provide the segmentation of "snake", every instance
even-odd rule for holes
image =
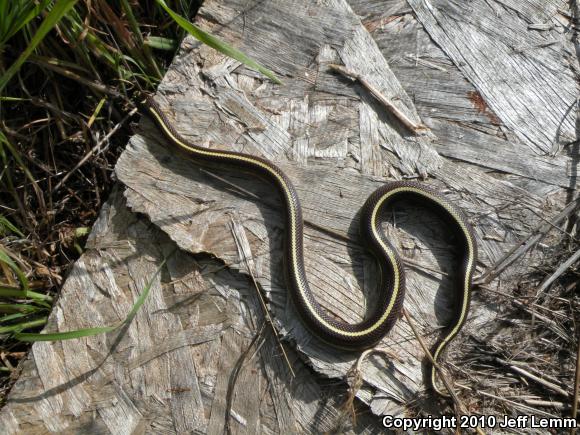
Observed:
[[[303,323],[309,331],[324,342],[336,348],[355,351],[373,348],[388,333],[402,313],[405,285],[403,261],[395,248],[383,234],[380,225],[381,212],[396,200],[406,197],[425,205],[441,216],[459,240],[462,251],[460,272],[456,281],[458,306],[453,320],[432,348],[428,382],[435,392],[442,396],[450,396],[436,381],[438,361],[445,348],[457,335],[466,322],[470,306],[472,279],[477,258],[477,247],[474,231],[463,211],[434,190],[420,182],[407,180],[387,182],[370,195],[361,209],[360,224],[362,242],[378,260],[380,273],[378,302],[364,320],[354,324],[342,321],[331,315],[317,300],[308,283],[304,258],[304,224],[301,205],[296,189],[286,174],[274,163],[264,158],[235,151],[210,148],[197,145],[186,139],[176,130],[158,104],[148,95],[138,104],[153,120],[170,142],[187,153],[200,163],[223,163],[267,179],[277,188],[283,201],[286,219],[284,265],[291,299]]]

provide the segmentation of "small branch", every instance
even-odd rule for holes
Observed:
[[[55,192],[60,189],[67,180],[83,165],[94,155],[106,151],[107,147],[100,151],[100,147],[114,135],[138,110],[137,108],[134,108],[113,128],[108,132],[106,136],[101,139],[75,166],[72,170],[67,173],[57,184],[54,189],[54,193]]]
[[[265,201],[263,198],[245,189],[234,183],[229,181],[225,178],[214,173],[206,169],[201,168],[200,171],[225,184],[237,191],[255,200],[261,201],[262,203],[270,205],[275,208],[278,206]],[[304,219],[303,224],[347,243],[352,242],[356,243],[357,241],[329,228],[323,226],[308,220]]]
[[[429,272],[432,274],[449,277],[451,275],[450,274],[443,271],[428,267],[423,264],[419,262],[417,262],[409,258],[405,257],[404,262],[406,266],[409,265],[409,266],[426,274]]]
[[[528,364],[526,362],[514,360],[509,361],[509,362],[500,358],[497,358],[497,361],[503,364],[507,364],[526,368],[526,370],[551,382],[562,387],[562,383],[555,378],[549,375],[543,373],[539,370],[532,367]]]
[[[411,328],[413,333],[418,341],[429,361],[434,366],[437,371],[440,378],[456,405],[460,405],[459,400],[456,395],[450,383],[447,379],[441,368],[438,364],[434,359],[426,344],[416,328],[405,308],[403,308],[402,312]]]
[[[343,66],[335,64],[328,64],[329,68],[353,80],[357,81],[366,89],[381,103],[408,129],[412,132],[417,135],[424,132],[428,129],[424,124],[417,124],[414,122],[398,108],[364,77],[350,70]]]
[[[512,301],[514,305],[530,314],[533,318],[538,319],[544,322],[550,330],[567,342],[571,340],[566,334],[564,330],[559,326],[557,322],[529,308],[522,302],[516,299]]]
[[[550,407],[561,410],[570,409],[569,405],[562,402],[556,401],[541,400],[531,399],[524,399],[524,401],[527,405],[536,406],[546,407]]]
[[[458,421],[460,420],[460,414],[469,414],[469,413],[463,403],[461,402],[441,368],[436,362],[424,341],[418,332],[410,316],[403,307],[402,312],[407,322],[410,326],[416,338],[430,362],[436,370],[442,382],[449,393],[451,398],[454,403]],[[486,435],[479,426],[476,427],[476,432],[481,435]]]
[[[536,296],[537,297],[542,293],[558,278],[571,266],[580,259],[580,249],[574,253],[574,254],[558,267],[554,273],[544,280],[540,286],[537,291]]]
[[[558,418],[558,416],[526,405],[506,398],[489,393],[480,389],[473,389],[470,387],[457,383],[456,384],[457,386],[463,389],[470,391],[475,394],[501,401],[502,402],[507,403],[526,411],[531,414],[534,413],[547,417],[554,418]]]
[[[389,359],[397,359],[397,356],[393,354],[386,349],[382,348],[371,348],[362,352],[347,375],[351,374],[354,378],[350,386],[347,398],[343,406],[343,407],[351,417],[352,422],[354,427],[356,424],[356,413],[354,407],[354,400],[363,383],[363,378],[361,374],[360,368],[364,360],[368,358],[371,354],[375,354],[379,353],[384,355]]]
[[[565,397],[569,397],[571,395],[569,393],[559,386],[545,379],[531,373],[524,369],[508,363],[509,362],[496,358],[497,361],[507,366],[511,370],[516,373],[524,377],[544,386],[552,391],[557,393]]]
[[[286,352],[281,342],[278,331],[275,326],[257,281],[253,273],[252,268],[249,263],[248,258],[241,247],[241,243],[237,235],[234,226],[236,225],[232,219],[232,234],[235,240],[236,244],[239,248],[252,282],[257,294],[266,320],[272,329],[275,338],[279,347],[280,348],[286,363],[293,378],[296,376]]]
[[[229,181],[223,177],[218,175],[211,171],[205,169],[201,167],[199,171],[229,186],[243,194],[256,200],[258,200],[261,198],[259,196],[253,193],[248,190],[244,189],[236,184]]]
[[[252,340],[244,352],[240,356],[232,370],[228,384],[228,388],[226,394],[226,406],[225,419],[224,432],[229,435],[232,433],[230,423],[230,418],[233,412],[232,408],[233,402],[233,395],[236,383],[242,368],[246,359],[250,359],[248,356],[250,351],[264,331],[264,323],[262,327],[257,331]]]
[[[474,285],[487,284],[501,274],[504,270],[527,252],[547,234],[551,228],[558,225],[577,210],[580,203],[580,196],[567,204],[561,212],[550,221],[545,223],[541,224],[535,229],[525,238],[515,245],[500,259],[483,274],[474,281]]]

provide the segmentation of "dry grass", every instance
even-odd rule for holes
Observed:
[[[573,405],[578,399],[574,384],[577,360],[580,312],[580,300],[578,290],[580,271],[578,267],[580,255],[580,241],[573,235],[577,234],[577,219],[580,202],[576,199],[571,202],[568,215],[557,224],[545,226],[537,241],[514,263],[514,267],[523,269],[532,250],[541,250],[544,260],[541,266],[530,270],[516,281],[504,280],[502,273],[489,284],[482,284],[478,290],[481,297],[498,306],[500,315],[484,340],[469,339],[470,348],[462,350],[463,358],[454,369],[463,380],[460,384],[476,412],[513,415],[532,414],[541,417],[569,417],[573,415]]]
[[[130,100],[136,89],[154,90],[184,33],[155,1],[127,1],[113,2],[84,0],[78,2],[38,44],[33,53],[3,89],[0,106],[0,404],[15,375],[18,363],[26,354],[28,344],[15,339],[14,332],[38,330],[44,325],[53,299],[70,265],[81,253],[84,240],[111,188],[113,167],[131,132],[131,123],[138,118]],[[10,67],[31,45],[33,37],[57,2],[36,2],[22,0],[3,4],[0,21],[0,76],[5,76]],[[198,7],[197,2],[168,2],[169,7],[190,18]]]

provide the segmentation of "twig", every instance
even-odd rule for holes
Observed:
[[[569,231],[565,228],[555,225],[548,219],[542,215],[543,214],[537,211],[536,212],[536,208],[528,205],[526,208],[528,210],[532,213],[538,218],[542,221],[552,226],[552,228],[569,237],[571,241],[578,241],[580,240],[576,237]]]
[[[233,397],[236,382],[246,359],[250,351],[258,339],[262,334],[264,330],[264,323],[262,327],[257,331],[252,340],[244,352],[240,356],[232,370],[228,384],[228,388],[226,394],[226,407],[224,432],[227,434],[231,434],[230,417],[232,413]]]
[[[558,418],[558,416],[544,411],[539,410],[523,404],[487,392],[480,389],[477,390],[465,385],[456,382],[455,385],[461,388],[472,392],[476,394],[480,395],[494,399],[510,404],[525,410],[531,413],[535,413],[549,417],[554,418]]]
[[[526,362],[514,360],[509,361],[509,362],[500,358],[497,358],[498,362],[503,364],[507,364],[522,367],[526,367],[527,371],[528,371],[541,377],[552,382],[557,385],[562,386],[562,383],[555,378],[549,375],[543,373],[539,370],[529,366]]]
[[[553,226],[557,226],[569,216],[575,212],[579,205],[580,201],[580,196],[567,204],[561,212],[550,221],[539,225],[528,236],[512,247],[509,251],[474,282],[474,285],[481,284],[488,284],[500,274],[509,266],[529,250],[546,235]]]
[[[223,183],[255,200],[258,200],[266,204],[270,205],[263,198],[252,192],[230,181],[225,178],[214,173],[201,167],[200,171]],[[357,243],[357,241],[350,238],[338,232],[326,227],[320,225],[306,219],[303,220],[303,224],[345,242]]]
[[[564,330],[560,326],[557,322],[529,308],[522,302],[516,299],[511,302],[516,306],[527,312],[535,318],[542,320],[546,324],[549,329],[564,340],[566,341],[570,341],[570,338],[566,334]]]
[[[460,413],[464,414],[468,414],[467,409],[460,400],[445,375],[427,347],[424,341],[418,332],[410,316],[403,307],[402,312],[407,322],[410,326],[416,338],[430,362],[436,370],[442,382],[449,393],[451,398],[454,403],[455,410],[459,422],[460,418]],[[476,430],[478,434],[483,435],[485,434],[481,428],[477,425]]]
[[[544,280],[540,286],[537,291],[536,296],[537,297],[542,293],[558,278],[571,266],[580,259],[580,249],[574,253],[574,254],[558,267],[554,273]]]
[[[531,399],[524,399],[524,402],[529,405],[534,406],[551,407],[562,410],[567,409],[571,408],[570,407],[569,405],[562,402],[556,401],[541,400]]]
[[[200,167],[200,172],[201,172],[213,178],[214,178],[240,192],[241,193],[246,195],[258,201],[260,198],[259,196],[241,187],[236,184],[231,182],[224,178],[210,171]]]
[[[360,241],[351,238],[331,229],[315,223],[304,218],[304,225],[324,233],[330,236],[345,242],[346,243],[356,243]]]
[[[391,359],[397,359],[397,356],[393,354],[386,349],[382,348],[372,348],[366,350],[360,354],[355,363],[347,375],[350,373],[354,378],[350,386],[347,398],[343,406],[347,413],[350,414],[353,425],[354,427],[356,424],[356,413],[354,409],[354,400],[363,383],[363,378],[360,369],[363,361],[370,355],[374,353],[381,353]]]
[[[496,358],[497,361],[504,364],[511,370],[535,382],[540,384],[553,391],[565,397],[569,397],[570,393],[566,391],[562,388],[555,384],[529,372],[528,371],[514,365],[510,364],[506,361]]]
[[[409,258],[405,257],[403,261],[405,265],[408,265],[424,273],[430,272],[430,273],[448,277],[450,274],[445,272],[441,270],[434,269],[424,265]]]
[[[232,233],[239,248],[247,269],[257,293],[267,322],[271,327],[275,338],[279,347],[280,348],[286,363],[293,378],[296,376],[294,372],[286,352],[282,344],[277,330],[272,319],[261,291],[248,260],[248,258],[241,247],[241,243],[234,228],[235,224],[232,219]]]
[[[417,124],[402,112],[387,98],[375,87],[367,79],[353,71],[350,70],[343,66],[334,64],[329,64],[328,67],[337,72],[351,79],[358,81],[366,89],[396,117],[400,120],[403,125],[415,134],[418,134],[424,132],[428,129],[424,124]]]
[[[94,153],[104,152],[107,148],[100,150],[100,147],[126,123],[138,110],[137,108],[134,108],[117,124],[108,132],[106,136],[101,139],[75,166],[71,171],[70,171],[58,182],[53,191],[55,192],[60,189],[67,180],[83,165],[92,157]]]
[[[426,344],[421,336],[418,332],[411,318],[404,307],[403,307],[402,312],[411,328],[415,336],[427,357],[432,365],[434,366],[438,373],[440,378],[456,405],[460,405],[459,400],[456,395],[450,383],[447,379],[441,368],[438,364],[434,359]]]

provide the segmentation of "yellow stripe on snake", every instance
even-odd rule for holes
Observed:
[[[446,218],[460,238],[464,251],[461,274],[462,278],[458,283],[459,308],[455,319],[433,348],[432,355],[436,364],[444,349],[463,327],[469,311],[471,286],[477,255],[477,248],[473,229],[461,210],[439,194],[417,182],[403,181],[390,182],[377,189],[366,201],[361,212],[361,233],[364,243],[379,261],[381,273],[380,297],[376,307],[366,319],[356,324],[345,323],[337,320],[321,307],[310,288],[306,276],[303,254],[303,223],[301,207],[297,193],[289,178],[274,163],[262,158],[237,152],[211,149],[196,145],[182,137],[173,127],[159,107],[151,98],[147,98],[143,106],[170,141],[199,161],[222,162],[243,168],[268,179],[277,187],[285,206],[286,227],[285,256],[291,298],[302,320],[309,330],[325,342],[342,349],[358,350],[374,347],[391,328],[399,317],[403,303],[405,284],[403,264],[395,249],[383,235],[379,225],[379,212],[395,199],[403,197],[411,197],[428,206]],[[431,364],[429,378],[429,383],[438,394],[447,395],[445,391],[438,387],[436,380],[436,368]]]

